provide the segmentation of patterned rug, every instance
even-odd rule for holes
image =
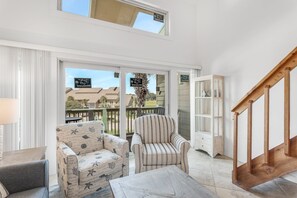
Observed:
[[[85,197],[83,198],[113,198],[113,197],[110,187],[107,187],[103,189],[98,192],[92,194]],[[55,186],[50,186],[49,189],[50,193],[49,191],[49,197],[52,198],[64,198],[64,196],[62,192],[61,193],[59,186],[57,185],[53,185]]]

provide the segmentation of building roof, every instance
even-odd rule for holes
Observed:
[[[65,94],[66,92],[66,94],[72,90],[72,88],[70,87],[66,87]]]
[[[87,94],[85,93],[92,94],[96,94],[103,90],[103,88],[81,88],[76,90],[76,94]]]
[[[111,87],[107,89],[99,88],[84,88],[74,89],[70,88],[71,89],[69,92],[69,88],[67,88],[66,89],[66,101],[70,95],[71,96],[75,99],[73,100],[88,100],[88,103],[97,103],[103,97],[105,97],[108,102],[114,102],[119,103],[119,99],[120,89],[117,87]],[[131,105],[131,101],[130,101],[133,97],[135,95],[131,94],[126,94],[126,104],[127,106]]]

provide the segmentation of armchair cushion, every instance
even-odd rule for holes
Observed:
[[[96,180],[98,178],[107,177],[114,172],[117,172],[122,170],[122,168],[123,158],[120,156],[108,150],[104,149],[102,149],[102,150],[78,156],[80,184],[84,184],[90,181]]]
[[[141,137],[142,141],[144,144],[151,143],[169,143],[171,134],[175,132],[175,124],[174,119],[168,116],[162,116],[154,114],[150,114],[152,115],[148,115],[137,118],[134,122],[134,131]]]
[[[153,144],[145,144],[144,146],[143,159],[143,165],[147,166],[148,165],[152,166],[153,165],[163,165],[161,166],[168,165],[176,165],[181,163],[181,156],[179,151],[170,143],[155,143]]]
[[[80,123],[73,123],[57,127],[56,132],[57,130],[57,141],[59,142],[63,142],[71,148],[77,155],[84,154],[96,151],[103,149],[103,135],[104,127],[102,122],[91,121],[82,124]]]

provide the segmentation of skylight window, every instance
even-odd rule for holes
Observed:
[[[61,3],[61,10],[65,12],[69,12],[70,13],[88,17],[90,12],[90,0],[62,0]]]
[[[150,32],[159,34],[163,28],[165,24],[162,22],[157,21],[157,19],[154,19],[154,15],[148,14],[141,12],[139,12],[135,21],[133,27],[134,28]]]
[[[157,34],[164,35],[168,35],[167,22],[167,12],[147,5],[133,0],[58,0],[58,10],[65,12],[88,17],[104,21],[121,25]]]

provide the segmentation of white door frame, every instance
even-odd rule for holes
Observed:
[[[122,82],[125,86],[125,88],[121,89],[121,98],[124,98],[124,100],[120,100],[124,103],[122,104],[121,105],[121,112],[126,112],[125,100],[126,84],[126,74],[129,73],[147,73],[160,74],[165,76],[165,116],[166,114],[167,116],[169,107],[168,102],[169,89],[168,88],[168,72],[170,71],[163,71],[151,69],[142,69],[125,67],[121,67],[120,70],[123,77],[122,79],[121,77],[121,84]],[[119,126],[121,126],[120,135],[122,138],[126,139],[126,113],[123,113],[121,117],[121,122],[123,123]],[[121,132],[123,131],[124,133]]]

